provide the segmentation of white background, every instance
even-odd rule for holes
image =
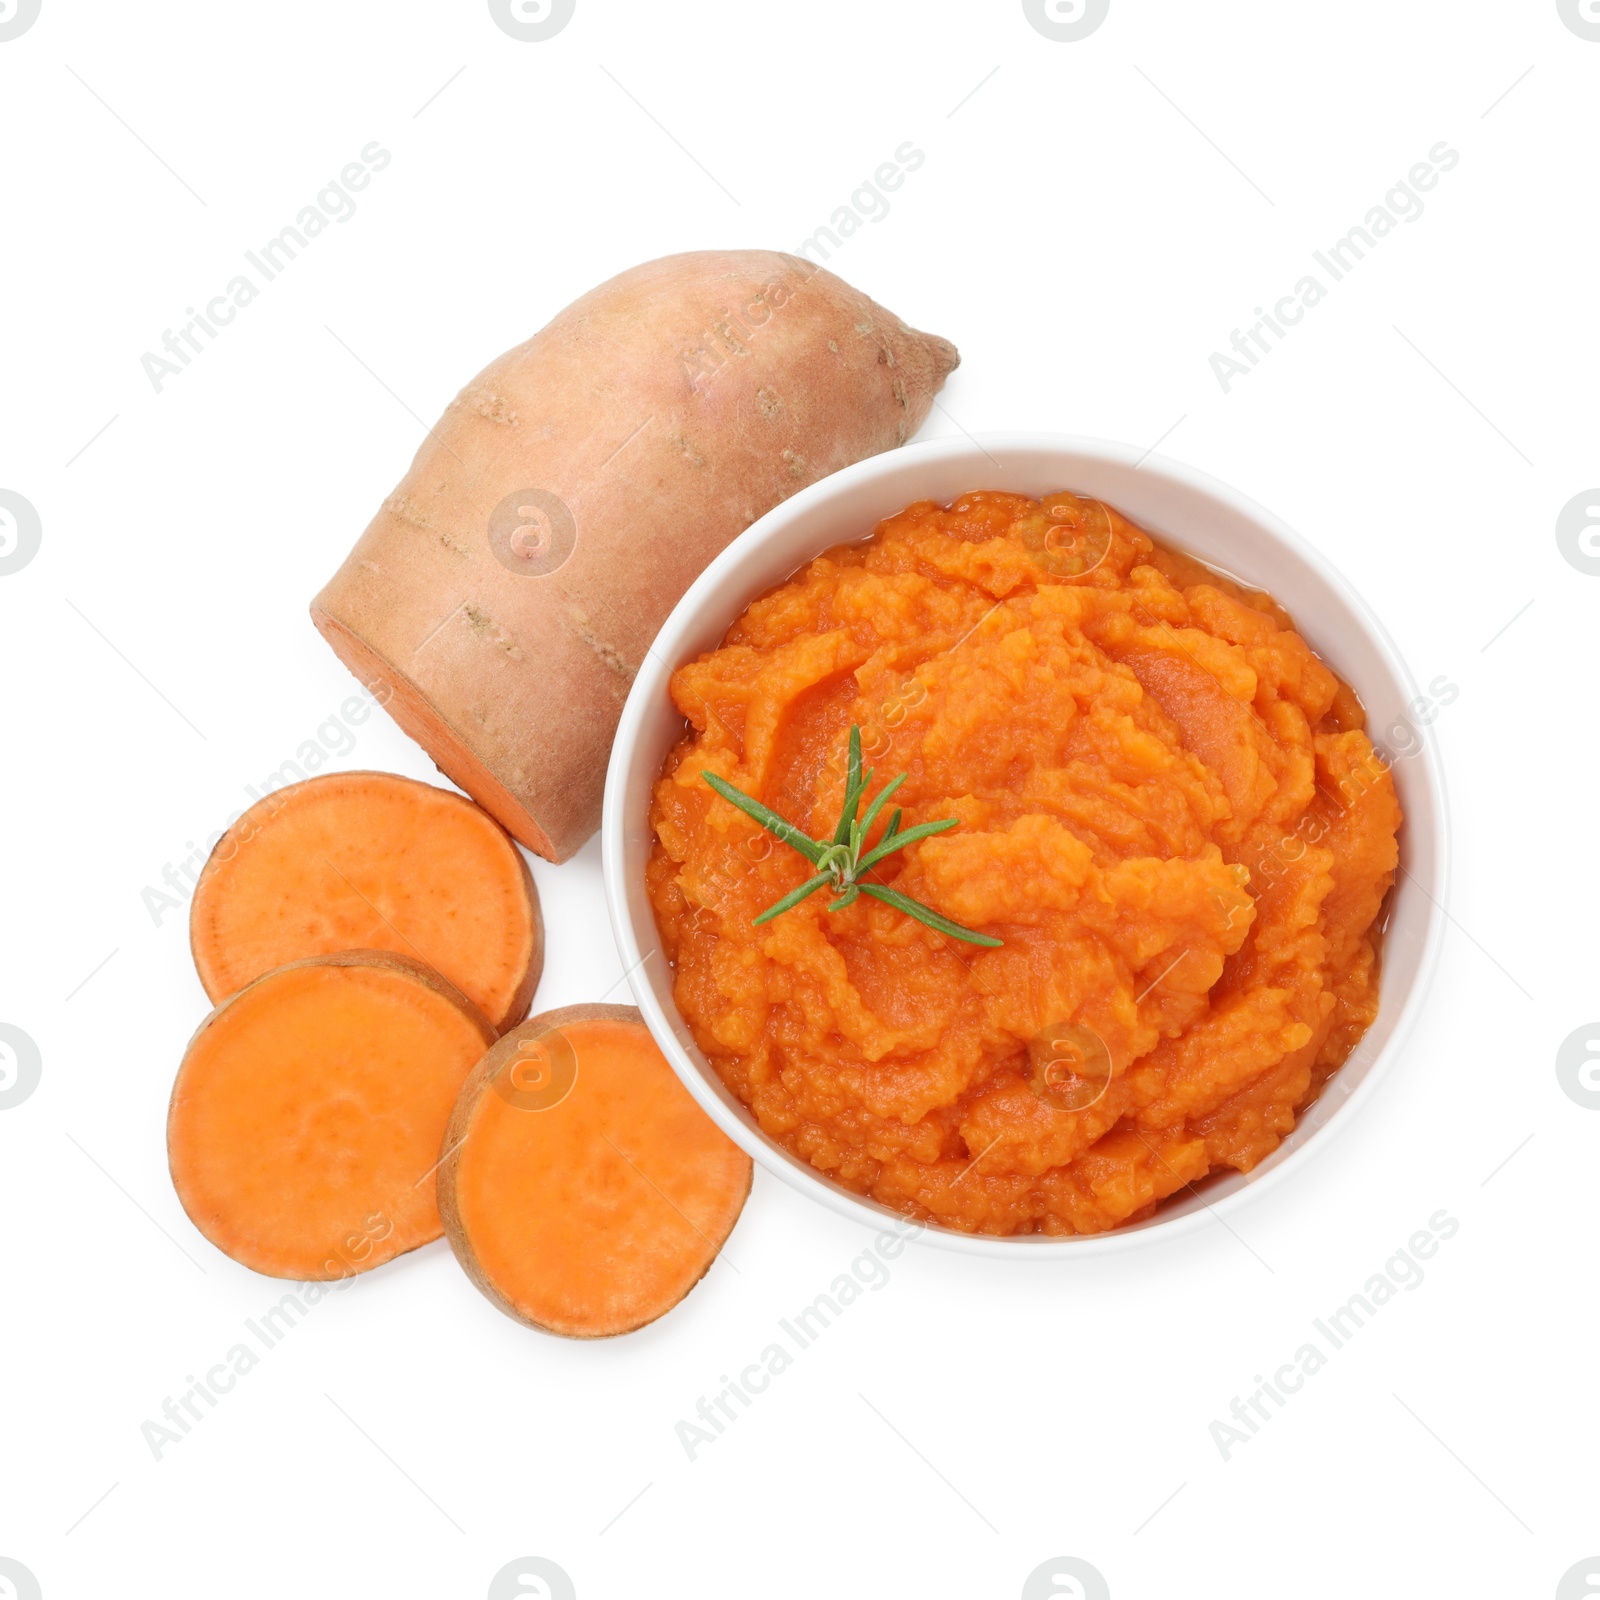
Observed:
[[[38,1042],[43,1081],[0,1125],[0,1553],[32,1571],[44,1596],[484,1595],[499,1568],[529,1553],[560,1563],[581,1596],[1016,1594],[1047,1557],[1091,1561],[1115,1596],[1553,1595],[1566,1569],[1596,1552],[1593,1191],[1600,1117],[1560,1091],[1557,1045],[1595,1015],[1593,646],[1600,582],[1561,559],[1555,517],[1600,476],[1594,125],[1600,50],[1563,24],[1555,4],[1122,0],[1084,42],[1047,41],[1019,5],[587,1],[551,41],[515,43],[479,4],[130,6],[45,0],[37,24],[1,48],[0,483],[38,508],[42,550],[0,583],[0,670],[5,686],[0,1017]],[[629,1339],[578,1345],[522,1330],[478,1297],[441,1242],[333,1294],[158,1463],[140,1430],[283,1292],[214,1252],[184,1218],[164,1171],[165,1098],[187,1037],[206,1011],[179,910],[156,924],[141,898],[354,692],[305,610],[460,384],[587,287],[646,257],[714,245],[795,248],[908,139],[927,160],[828,266],[964,355],[923,435],[1019,427],[1153,444],[1264,501],[1325,552],[1384,618],[1419,680],[1456,689],[1437,717],[1457,833],[1449,938],[1427,1016],[1375,1103],[1305,1171],[1219,1228],[1116,1257],[1039,1269],[916,1247],[693,1463],[673,1428],[853,1260],[870,1236],[761,1174],[723,1263],[666,1319]],[[1444,139],[1461,163],[1268,359],[1224,395],[1207,360]],[[1401,1294],[1226,1463],[1207,1430],[1442,1207],[1461,1223],[1415,1290]],[[139,361],[374,139],[392,164],[183,374],[155,393]],[[592,845],[567,866],[534,865],[552,939],[537,1008],[625,995]],[[434,777],[426,758],[378,714],[339,763]]]

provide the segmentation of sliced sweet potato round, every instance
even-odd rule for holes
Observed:
[[[265,1275],[311,1282],[360,1273],[441,1236],[435,1177],[440,1143],[462,1084],[496,1033],[482,1012],[434,971],[404,957],[373,949],[291,962],[253,981],[209,1014],[186,1050],[172,1093],[168,1123],[169,1163],[178,1198],[199,1230],[229,1257]]]
[[[508,1033],[483,1057],[463,1088],[446,1132],[439,1174],[439,1209],[452,1247],[474,1284],[503,1311],[527,1325],[572,1338],[604,1337],[633,1331],[663,1315],[681,1300],[709,1269],[741,1213],[751,1182],[751,1159],[714,1126],[675,1075],[633,1007],[581,1005],[543,1013]]]
[[[315,777],[265,796],[223,834],[201,873],[190,909],[191,948],[201,981],[213,1002],[226,998],[263,973],[305,957],[358,949],[388,950],[433,968],[470,998],[500,1031],[526,1015],[542,968],[543,930],[538,896],[526,862],[506,831],[482,809],[458,794],[393,774],[362,771]]]

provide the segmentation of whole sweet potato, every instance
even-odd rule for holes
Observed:
[[[388,690],[387,709],[449,775],[526,845],[555,861],[571,856],[597,828],[609,748],[635,669],[674,604],[713,557],[754,520],[795,491],[846,465],[904,442],[918,427],[959,355],[949,342],[916,331],[830,273],[784,253],[733,250],[669,256],[623,273],[576,301],[529,341],[494,361],[456,397],[352,552],[312,605],[313,622],[362,681]]]

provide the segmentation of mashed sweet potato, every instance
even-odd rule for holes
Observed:
[[[655,788],[649,886],[683,1013],[704,1053],[769,1135],[848,1188],[949,1228],[993,1234],[1099,1232],[1149,1214],[1163,1198],[1221,1168],[1250,1169],[1278,1144],[1372,1021],[1378,1004],[1377,922],[1397,864],[1398,801],[1352,692],[1314,655],[1275,603],[1166,548],[1098,501],[975,491],[949,505],[913,504],[861,543],[836,548],[748,607],[720,648],[674,674],[671,693],[690,724]],[[953,940],[866,896],[835,913],[824,890],[760,928],[751,919],[813,870],[706,785],[709,769],[818,837],[831,832],[841,809],[850,725],[858,723],[876,788],[903,770],[904,826],[954,815],[962,826],[885,858],[872,875],[1003,945],[989,950]]]

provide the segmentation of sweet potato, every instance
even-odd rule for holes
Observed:
[[[533,338],[492,363],[454,400],[348,558],[312,604],[312,619],[334,649],[444,771],[533,851],[566,860],[597,828],[610,745],[634,671],[671,608],[716,553],[774,504],[836,469],[904,442],[921,423],[958,354],[948,341],[919,333],[830,273],[792,256],[761,250],[676,255],[628,270],[576,301]]]
[[[169,1163],[178,1197],[197,1228],[221,1251],[259,1273],[301,1281],[329,1280],[364,1271],[440,1236],[435,1171],[441,1140],[463,1081],[496,1035],[486,1016],[435,971],[387,951],[356,951],[293,962],[257,978],[211,1013],[190,1042],[174,1084],[168,1119]]]
[[[658,1318],[681,1300],[706,1272],[733,1228],[751,1186],[751,1160],[717,1129],[682,1086],[632,1007],[581,1005],[543,1013],[504,1036],[473,1070],[451,1115],[439,1171],[439,1206],[448,1238],[470,1278],[501,1310],[527,1325],[573,1338],[623,1334]]]
[[[211,1000],[220,1001],[263,973],[300,958],[354,949],[389,950],[432,967],[465,994],[499,1031],[525,1017],[542,968],[543,932],[538,896],[523,856],[494,819],[460,795],[389,773],[357,772],[319,776],[270,794],[240,818],[218,843],[199,878],[190,911],[191,948],[202,984]]]

